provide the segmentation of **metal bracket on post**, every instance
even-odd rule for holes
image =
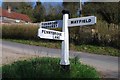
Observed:
[[[64,40],[62,42],[62,48],[61,59],[60,64],[62,69],[66,71],[69,71],[70,66],[69,57],[69,39],[68,26],[68,25],[69,11],[65,10],[62,11],[63,15],[63,26],[62,30],[64,33]]]

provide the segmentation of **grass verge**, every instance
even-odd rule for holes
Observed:
[[[70,50],[79,51],[91,53],[102,55],[117,56],[117,57],[120,56],[120,50],[118,49],[117,49],[110,47],[97,46],[93,45],[81,45],[77,46],[73,44],[70,44]],[[39,41],[29,40],[25,40],[11,39],[4,39],[6,40],[20,43],[27,44],[31,45],[40,46],[51,48],[61,48],[61,43],[59,42],[50,42],[46,41],[48,42],[44,41]]]
[[[22,80],[24,78],[32,78],[36,79],[41,78],[91,78],[88,80],[99,80],[99,75],[97,71],[92,67],[82,64],[78,61],[77,61],[74,59],[69,60],[71,61],[70,69],[71,70],[67,71],[62,70],[59,64],[60,60],[59,58],[50,58],[44,57],[42,58],[34,58],[29,60],[19,61],[15,62],[11,64],[2,66],[3,70],[2,68],[3,75],[3,79],[8,78],[12,78],[17,79],[15,78]]]

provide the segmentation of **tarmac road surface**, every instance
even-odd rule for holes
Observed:
[[[91,54],[83,52],[70,51],[70,57],[74,57],[77,56],[81,59],[79,60],[83,62],[82,63],[92,66],[97,69],[101,74],[102,72],[102,76],[104,76],[104,78],[118,78],[118,57],[109,56],[101,55]],[[13,52],[11,53],[22,54],[33,54],[38,55],[36,54],[52,57],[60,57],[61,51],[60,49],[55,49],[43,47],[37,46],[28,45],[24,44],[17,43],[8,41],[2,41],[2,43],[1,42],[0,45],[2,44],[2,50],[2,54],[10,53]],[[4,52],[5,51],[7,52]]]

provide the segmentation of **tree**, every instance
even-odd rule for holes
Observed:
[[[102,5],[98,12],[102,15],[104,20],[105,20],[110,24],[111,23],[118,24],[118,3],[102,3],[104,4],[100,4]]]
[[[17,2],[2,2],[2,8],[4,9],[8,9],[8,7],[9,5],[12,9],[12,11],[15,11],[16,9],[17,8],[21,5]]]
[[[77,17],[79,15],[77,13],[79,9],[79,3],[77,2],[65,2],[65,0],[64,0],[63,5],[64,9],[71,11],[70,12],[70,17],[72,18],[73,17]]]
[[[32,22],[34,17],[33,16],[33,8],[31,4],[29,3],[24,2],[20,2],[20,6],[16,8],[16,12],[28,15],[32,20]]]
[[[118,3],[114,2],[108,3],[104,2],[106,3],[103,2],[99,3],[100,2],[96,3],[98,2],[94,3],[85,3],[83,10],[84,14],[88,14],[89,15],[93,14],[98,16],[99,20],[101,18],[106,21],[106,22],[110,24],[110,23],[117,24],[119,23],[118,18],[118,11],[120,10],[118,10],[120,6],[119,7]]]
[[[37,1],[35,6],[33,15],[35,19],[34,22],[39,22],[44,21],[46,13],[45,8],[39,0],[38,3]]]
[[[57,20],[62,19],[62,11],[63,9],[61,5],[58,4],[60,3],[55,3],[53,4],[57,4],[53,6],[52,4],[54,3],[45,3],[46,7],[47,15],[46,13],[46,18],[44,18],[48,21],[49,20]]]

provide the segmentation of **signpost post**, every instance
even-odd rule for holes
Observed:
[[[60,64],[62,68],[62,69],[67,70],[69,70],[70,65],[69,58],[69,38],[68,27],[68,23],[69,11],[64,10],[62,11],[63,15],[63,26],[62,30],[64,33],[64,40],[62,42],[62,48],[61,59]]]
[[[69,57],[69,34],[68,29],[69,27],[80,26],[88,25],[92,25],[96,24],[96,18],[95,16],[91,16],[85,17],[75,18],[69,19],[69,11],[65,10],[62,11],[63,15],[63,22],[62,20],[56,21],[41,22],[40,27],[40,29],[38,31],[38,35],[40,38],[51,39],[58,40],[62,40],[62,44],[61,59],[60,64],[62,68],[62,69],[67,70],[69,70],[70,66]],[[62,32],[53,30],[45,29],[46,28],[56,28],[52,26],[57,26],[55,27],[61,26],[62,28]]]

